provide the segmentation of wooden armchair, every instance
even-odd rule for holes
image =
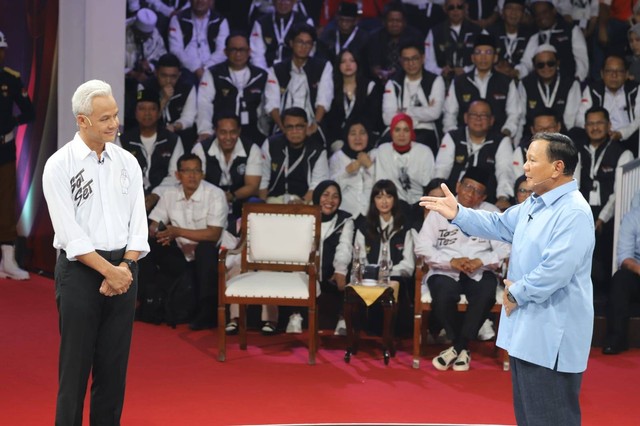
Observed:
[[[430,294],[423,294],[422,289],[423,278],[428,269],[421,256],[417,256],[416,261],[415,288],[414,311],[413,359],[413,368],[419,368],[420,364],[420,359],[423,354],[427,343],[428,331],[428,321],[431,310],[431,298]],[[499,284],[496,291],[496,302],[490,311],[497,314],[494,326],[497,333],[502,305],[502,294],[504,290]],[[501,349],[496,346],[495,350],[502,361],[502,366],[504,371],[509,371],[509,359],[508,354],[505,350]],[[458,312],[465,312],[467,307],[467,301],[463,294],[458,305]]]
[[[316,293],[317,272],[319,265],[319,247],[321,216],[319,206],[248,203],[243,206],[242,227],[242,246],[236,250],[222,249],[219,258],[218,271],[219,279],[218,324],[225,324],[226,305],[235,303],[239,305],[239,330],[240,348],[246,350],[246,333],[247,329],[246,310],[247,305],[274,305],[307,307],[309,314],[309,364],[314,364],[317,347],[317,326]],[[227,281],[225,263],[228,254],[236,254],[241,252],[241,273]],[[218,333],[218,361],[226,361],[226,333],[221,329]]]

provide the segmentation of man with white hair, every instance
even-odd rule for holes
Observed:
[[[60,251],[55,272],[55,290],[61,337],[59,357],[59,385],[55,423],[61,425],[81,424],[87,383],[92,373],[90,424],[119,424],[123,406],[126,376],[137,292],[137,260],[149,253],[147,222],[141,169],[133,155],[113,143],[118,131],[118,108],[109,84],[98,80],[91,80],[79,86],[72,98],[72,108],[78,129],[74,138],[49,158],[43,171],[43,190],[55,233],[53,246]]]
[[[28,280],[30,275],[19,267],[15,259],[15,248],[14,243],[17,238],[16,221],[16,126],[22,124],[33,121],[35,117],[35,111],[20,77],[20,73],[8,67],[3,67],[5,52],[8,46],[4,33],[0,32],[0,188],[0,203],[3,207],[0,216],[0,240],[2,255],[0,263],[0,278],[10,278],[18,280]],[[14,115],[14,106],[18,106],[19,114]]]

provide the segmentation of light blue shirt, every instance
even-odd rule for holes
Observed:
[[[468,234],[513,243],[507,278],[513,282],[510,291],[519,304],[509,317],[502,310],[497,345],[508,351],[510,356],[552,369],[557,364],[557,372],[578,373],[586,370],[592,336],[594,318],[591,273],[592,255],[595,243],[594,220],[589,205],[578,190],[577,182],[573,180],[539,196],[533,195],[521,204],[513,206],[503,213],[498,213],[469,209],[459,206],[459,211],[453,222]]]
[[[619,268],[624,260],[630,258],[640,262],[640,205],[635,207],[634,207],[626,213],[622,220],[618,236],[617,251],[617,264]]]

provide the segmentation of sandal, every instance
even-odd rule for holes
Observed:
[[[265,322],[261,330],[263,335],[273,335],[276,333],[276,329],[274,325],[270,322],[268,321],[266,322]]]
[[[226,325],[225,329],[225,333],[228,335],[236,335],[238,332],[238,325],[236,321],[231,321]]]

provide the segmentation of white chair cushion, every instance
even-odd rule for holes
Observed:
[[[429,288],[427,284],[427,278],[425,274],[422,281],[421,290],[421,299],[420,299],[422,303],[432,303],[432,297]],[[499,285],[496,288],[496,304],[502,304],[502,300],[504,291],[503,286]],[[458,303],[469,304],[465,294],[462,294]]]
[[[228,281],[225,293],[226,297],[255,297],[276,298],[305,299],[309,299],[309,278],[307,274],[299,272],[258,271],[256,272],[248,272],[237,276]]]
[[[308,262],[313,246],[315,227],[315,217],[310,215],[283,215],[251,213],[248,217],[248,252],[247,256],[249,262],[304,264]]]

